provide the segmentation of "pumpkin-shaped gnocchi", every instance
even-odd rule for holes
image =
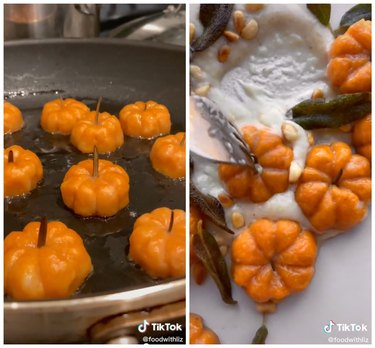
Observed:
[[[150,157],[153,168],[158,172],[166,176],[174,179],[185,178],[186,157],[185,132],[180,132],[174,135],[168,135],[157,139],[153,145],[150,153]]]
[[[190,338],[189,340],[190,344],[219,344],[220,342],[218,336],[211,330],[204,326],[203,319],[199,315],[192,313],[190,315]]]
[[[60,187],[63,200],[66,206],[73,210],[77,214],[85,217],[94,216],[107,217],[115,215],[117,212],[127,206],[129,202],[129,177],[126,171],[121,167],[107,160],[97,160],[95,157],[94,160],[84,160],[71,167],[66,174]]]
[[[371,174],[370,163],[365,157],[356,154],[352,154],[352,149],[346,144],[341,142],[337,142],[330,145],[318,145],[313,147],[308,154],[306,162],[306,166],[300,177],[295,194],[295,198],[303,212],[315,229],[320,233],[330,229],[346,230],[359,223],[365,216],[367,212],[367,206],[371,198]]]
[[[43,168],[40,160],[36,154],[17,145],[14,145],[4,150],[4,193],[5,197],[12,197],[26,194],[35,189],[37,185],[43,178]]]
[[[328,65],[327,72],[329,78],[333,86],[341,93],[371,92],[371,73],[372,69],[371,62],[371,45],[372,39],[371,26],[371,21],[362,19],[349,27],[345,34],[338,36],[333,43],[330,50],[330,55],[331,59]]]
[[[309,285],[314,273],[314,267],[317,255],[317,245],[314,236],[311,232],[302,229],[297,222],[286,220],[273,221],[266,219],[260,219],[253,223],[234,239],[232,246],[232,272],[235,283],[244,288],[249,296],[257,303],[279,302],[291,294],[304,290]]]
[[[185,275],[185,254],[186,250],[185,241],[185,223],[186,219],[184,211],[177,209],[173,210],[163,207],[154,210],[139,217],[136,221],[131,235],[129,241],[130,246],[129,251],[129,258],[136,263],[141,266],[144,271],[152,277],[163,279],[171,277],[181,277]]]
[[[365,117],[357,121],[354,125],[352,136],[352,142],[357,152],[365,157],[371,162],[372,148],[372,128],[371,113]]]
[[[262,168],[261,172],[257,173],[251,168],[246,166],[225,164],[219,165],[219,177],[224,183],[228,192],[233,198],[246,199],[256,203],[265,202],[275,194],[283,192],[287,190],[289,183],[289,171],[290,165],[293,159],[293,153],[291,149],[284,144],[281,137],[266,129],[258,129],[253,126],[247,126],[242,130],[244,141],[248,144],[258,163]]]
[[[6,101],[4,101],[4,134],[10,134],[20,130],[23,127],[24,123],[23,117],[21,112],[19,108],[18,108],[14,105]]]
[[[83,153],[93,153],[96,146],[98,153],[102,154],[109,153],[114,151],[124,144],[124,136],[121,127],[121,125],[117,117],[105,112],[99,114],[95,111],[90,112],[85,114],[85,116],[77,122],[73,128],[71,135],[71,142],[77,149]]]
[[[126,105],[120,112],[120,119],[123,131],[127,136],[150,139],[162,135],[170,133],[171,125],[170,114],[167,107],[154,101],[148,101],[146,102],[138,101],[133,104]]]
[[[61,222],[57,221],[52,221],[47,224],[46,219],[41,222],[29,222],[22,231],[11,232],[5,239],[4,244],[4,289],[6,294],[17,300],[37,300],[69,297],[81,286],[93,268],[90,257],[86,250],[81,237],[74,231]]]
[[[64,100],[61,98],[59,99],[53,100],[46,103],[43,108],[40,122],[43,129],[48,133],[57,134],[70,135],[74,126],[78,120],[80,120],[85,114],[89,112],[89,108],[83,103],[71,98],[68,98]]]

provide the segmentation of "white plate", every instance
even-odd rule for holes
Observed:
[[[371,210],[367,218],[360,225],[348,232],[324,242],[319,251],[314,278],[308,288],[301,293],[293,295],[278,305],[277,312],[267,317],[267,325],[269,332],[267,343],[274,344],[286,344],[297,343],[304,344],[335,343],[328,340],[345,340],[337,343],[361,343],[359,339],[363,339],[362,343],[371,343]],[[233,298],[238,301],[238,305],[227,305],[222,302],[218,291],[212,280],[208,278],[202,286],[197,286],[191,279],[190,298],[190,311],[201,315],[204,319],[206,325],[217,333],[222,343],[229,344],[250,343],[257,329],[262,321],[262,316],[256,311],[254,302],[249,298],[241,288],[233,284]],[[324,332],[324,326],[328,324],[331,319],[337,324],[351,324],[366,325],[367,331],[352,332],[348,331],[339,332],[338,325],[334,326],[330,335]],[[331,25],[334,29],[338,26],[341,16],[354,5],[332,5]]]

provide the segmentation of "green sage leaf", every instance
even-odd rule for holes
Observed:
[[[205,28],[209,26],[211,24],[211,20],[212,21],[216,11],[220,8],[219,7],[218,5],[208,4],[201,4],[200,6],[199,15],[199,19],[202,24]]]
[[[331,5],[329,4],[307,4],[307,7],[314,15],[319,21],[319,22],[325,26],[329,26],[331,11]]]
[[[268,336],[268,331],[267,327],[263,324],[257,331],[252,341],[252,344],[265,344],[267,336]]]
[[[293,116],[293,121],[308,130],[322,128],[337,128],[349,123],[353,122],[364,117],[371,112],[371,93],[354,93],[352,94],[343,94],[329,101],[322,99],[310,99],[303,101],[292,108],[289,112]]]
[[[362,19],[369,20],[373,19],[372,18],[371,9],[371,4],[358,4],[346,12],[341,19],[340,23],[340,27],[335,31],[335,34],[338,35],[345,33],[346,30],[353,24],[357,22]]]
[[[232,297],[232,289],[228,269],[224,258],[221,253],[216,240],[209,232],[203,230],[200,223],[198,226],[198,232],[194,235],[192,244],[195,254],[203,264],[216,284],[220,292],[223,301],[228,304],[233,304],[237,303]]]
[[[232,4],[212,4],[208,5],[201,5],[200,10],[200,20],[205,28],[203,34],[194,41],[191,46],[191,53],[198,52],[202,51],[206,49],[216,42],[218,38],[222,35],[231,17],[234,5]]]
[[[204,215],[219,228],[231,234],[235,234],[232,230],[227,227],[225,219],[225,215],[224,210],[220,202],[214,197],[210,195],[206,195],[197,189],[195,185],[191,181],[190,186],[190,198],[192,202],[197,206],[203,215]]]
[[[308,99],[303,101],[296,105],[291,109],[292,111],[293,118],[306,115],[315,114],[335,112],[341,110],[345,110],[350,107],[364,103],[371,102],[371,93],[353,93],[351,94],[342,94],[329,101],[323,98],[319,99]]]
[[[326,114],[315,114],[308,116],[302,116],[294,119],[294,123],[295,122],[305,129],[308,130],[323,128],[338,128],[349,123],[353,122],[362,118],[371,112],[371,103],[366,103],[366,104],[355,106],[348,111],[338,113]]]

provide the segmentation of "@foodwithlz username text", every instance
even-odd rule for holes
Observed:
[[[144,336],[142,339],[143,343],[183,343],[183,339],[182,337],[168,336],[153,337],[151,336]]]
[[[145,333],[149,327],[155,332],[182,332],[183,330],[182,325],[178,323],[150,323],[146,320],[144,320],[143,323],[138,325],[138,331],[141,333]],[[143,336],[142,340],[144,344],[145,343],[183,343],[183,337],[175,336],[167,335],[169,336],[160,336],[156,337],[150,336]]]

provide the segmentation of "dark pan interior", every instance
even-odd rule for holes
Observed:
[[[57,219],[79,232],[93,261],[94,272],[75,296],[80,297],[149,286],[160,282],[151,279],[138,267],[127,260],[128,241],[135,219],[144,213],[162,206],[185,209],[185,183],[166,178],[152,170],[149,154],[153,141],[127,138],[121,149],[109,155],[101,156],[117,163],[126,169],[130,177],[130,205],[113,217],[107,219],[93,218],[84,219],[75,215],[63,205],[59,188],[68,167],[88,157],[69,145],[69,137],[46,134],[38,125],[43,104],[60,96],[78,98],[94,110],[98,97],[103,97],[101,110],[117,115],[124,105],[139,100],[155,100],[166,105],[171,112],[172,124],[172,133],[185,130],[185,51],[179,48],[170,46],[156,46],[113,40],[56,40],[42,42],[31,41],[6,44],[4,52],[5,76],[4,84],[5,98],[21,109],[25,120],[25,127],[21,131],[5,137],[4,147],[16,144],[33,151],[40,157],[44,168],[44,181],[30,195],[23,199],[5,200],[4,227],[5,235],[15,230],[21,230],[28,222],[40,219],[44,214],[51,220]]]

